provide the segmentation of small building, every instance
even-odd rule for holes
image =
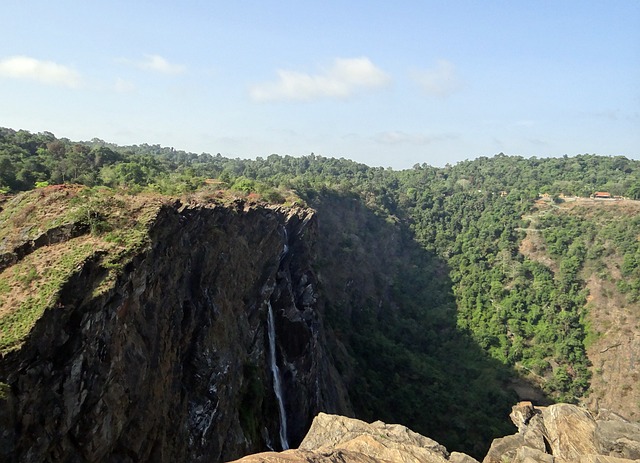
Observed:
[[[595,192],[592,196],[592,198],[597,199],[609,199],[613,198],[612,194],[608,192]]]

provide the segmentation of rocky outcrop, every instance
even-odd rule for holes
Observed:
[[[547,407],[535,407],[529,402],[523,402],[513,407],[510,419],[520,428],[517,434],[496,439],[482,463],[627,463],[640,461],[640,424],[629,422],[614,414],[608,413],[595,418],[586,410],[573,405],[558,404]],[[370,424],[340,416],[320,414],[315,419],[308,434],[298,449],[279,453],[271,452],[252,455],[240,459],[236,463],[367,463],[371,462],[472,463],[478,461],[467,455],[455,452],[449,453],[441,444],[399,425],[389,425],[378,421]]]
[[[552,462],[556,463],[573,462],[627,462],[640,460],[640,424],[629,422],[613,413],[603,413],[599,416],[595,417],[587,410],[574,405],[564,404],[557,404],[546,407],[535,407],[529,402],[522,402],[512,408],[511,419],[518,428],[517,434],[495,440],[482,463],[501,463],[505,461],[516,463]]]
[[[349,413],[349,405],[341,382],[324,350],[324,335],[316,294],[316,279],[312,266],[314,260],[315,216],[311,210],[248,206],[239,201],[233,206],[178,204],[162,207],[149,230],[149,247],[132,258],[108,290],[95,291],[107,274],[98,256],[84,263],[61,290],[55,307],[45,311],[20,348],[0,358],[0,460],[10,462],[77,461],[193,461],[223,461],[268,448],[280,449],[278,407],[274,393],[266,319],[271,304],[275,318],[276,359],[281,375],[289,443],[297,446],[319,410]]]
[[[26,255],[41,247],[68,240],[86,233],[89,231],[87,225],[70,223],[48,229],[47,231],[32,239],[26,238],[10,252],[6,252],[0,253],[0,271],[17,262]]]
[[[472,463],[477,461],[466,455],[458,453],[449,454],[445,447],[430,439],[412,431],[403,426],[386,424],[379,421],[369,424],[359,420],[321,413],[315,419],[307,435],[298,449],[279,453],[269,452],[253,455],[241,459],[236,463],[270,462],[274,463],[297,462],[319,463],[330,462],[353,463],[386,462],[407,462],[440,463],[450,462],[463,463]]]

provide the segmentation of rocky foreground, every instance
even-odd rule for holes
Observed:
[[[617,415],[603,411],[595,417],[585,409],[573,405],[558,404],[547,407],[534,407],[530,402],[522,402],[514,407],[510,416],[519,433],[494,440],[482,463],[566,463],[570,462],[587,463],[613,463],[640,462],[640,424],[632,423]],[[268,452],[251,455],[235,461],[239,463],[269,462],[274,463],[330,463],[411,462],[440,463],[444,462],[471,463],[479,461],[467,455],[456,452],[449,453],[444,446],[403,426],[386,424],[379,421],[369,424],[355,419],[321,413],[314,420],[310,430],[298,449],[281,452]]]

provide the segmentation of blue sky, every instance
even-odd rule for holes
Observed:
[[[0,126],[37,132],[46,131],[77,141],[96,137],[120,144],[159,144],[189,151],[247,158],[272,154],[293,155],[315,154],[353,159],[374,166],[408,168],[419,162],[438,166],[497,153],[542,157],[592,153],[640,158],[640,0],[588,1],[343,1],[146,1],[2,0],[3,25],[0,29]]]

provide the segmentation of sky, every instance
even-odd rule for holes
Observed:
[[[547,157],[591,153],[640,159],[640,0],[536,0],[311,1],[121,0],[2,0],[2,26],[0,30],[0,126],[37,132],[47,131],[75,141],[99,138],[116,144],[158,144],[186,151],[244,158],[266,157],[272,154],[299,156],[309,154],[351,159],[368,165],[403,169],[424,163],[435,166],[496,154]]]

